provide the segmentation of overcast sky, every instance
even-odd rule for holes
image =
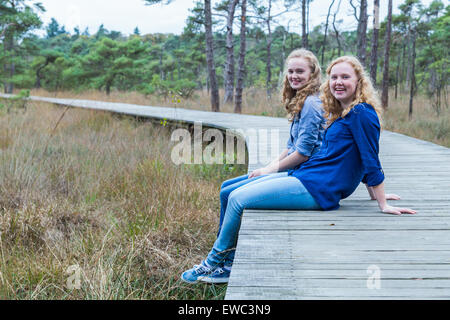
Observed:
[[[65,25],[67,31],[72,32],[74,27],[78,26],[82,33],[87,27],[92,35],[103,22],[105,29],[119,31],[126,35],[131,34],[137,25],[142,34],[153,33],[171,33],[178,34],[182,33],[190,9],[194,7],[194,0],[174,0],[168,5],[158,5],[146,6],[144,0],[37,0],[33,2],[41,2],[47,11],[40,15],[46,27],[53,16],[61,25]],[[330,0],[313,0],[310,6],[310,29],[325,21]],[[345,21],[340,25],[340,29],[349,30],[356,28],[356,22],[352,15],[352,10],[349,4],[349,0],[341,0],[340,13],[337,18]],[[300,33],[301,14],[297,13],[283,16],[281,24],[289,27],[289,31]],[[380,0],[380,21],[383,21],[387,13],[387,0]],[[394,6],[394,14],[398,12],[397,6],[405,0],[393,0]],[[368,14],[372,15],[373,7],[373,1],[369,0]],[[336,0],[332,12],[336,11],[338,0]],[[372,19],[369,17],[369,28],[372,28]],[[429,4],[432,0],[423,0],[422,3]],[[277,11],[284,10],[280,6]],[[45,33],[41,30],[40,34]],[[217,2],[213,0],[213,4]]]

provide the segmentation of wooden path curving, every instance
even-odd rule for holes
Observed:
[[[353,195],[341,202],[341,208],[336,211],[305,211],[245,210],[240,230],[235,261],[225,299],[450,299],[450,149],[395,133],[383,131],[380,143],[380,156],[386,178],[385,182],[386,192],[399,194],[403,199],[394,203],[398,206],[407,206],[417,210],[419,214],[396,216],[383,214],[379,211],[376,201],[369,201],[366,189],[361,185]],[[166,119],[170,121],[201,122],[203,126],[224,129],[242,130],[248,146],[249,158],[258,159],[261,152],[281,151],[285,146],[289,132],[287,119],[156,107],[148,107],[126,104],[81,100],[32,97],[31,99],[76,107],[103,110],[137,116]],[[270,143],[262,139],[255,141],[252,136],[258,129],[268,129],[278,133],[278,137]],[[249,171],[262,165],[261,161],[254,161],[249,167]]]

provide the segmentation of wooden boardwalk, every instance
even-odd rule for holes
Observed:
[[[419,214],[397,216],[380,213],[376,201],[369,201],[366,189],[362,184],[353,195],[342,201],[340,210],[323,212],[311,211],[278,211],[246,210],[241,227],[233,272],[227,290],[226,299],[450,299],[450,149],[395,133],[383,131],[380,143],[380,156],[386,178],[385,182],[386,192],[399,194],[403,200],[390,202],[397,206],[407,206],[417,210]]]
[[[383,214],[379,211],[376,201],[370,201],[364,186],[360,186],[355,193],[341,203],[341,208],[336,211],[305,211],[245,210],[238,241],[236,257],[225,299],[450,299],[450,149],[395,133],[383,131],[380,144],[380,156],[386,178],[385,182],[386,192],[399,194],[403,200],[390,202],[398,206],[407,206],[417,210],[419,214],[398,216]],[[288,135],[288,124],[286,119],[198,111],[182,109],[147,107],[126,104],[66,99],[36,98],[32,100],[41,100],[63,105],[103,110],[137,116],[188,122],[200,121],[204,126],[237,130],[241,129],[248,145],[249,157],[256,159],[259,153],[277,149],[279,153],[284,148]],[[271,140],[269,144],[263,138],[257,141],[257,149],[251,144],[253,131],[248,129],[269,129],[278,132],[278,141]],[[249,166],[249,171],[262,165],[261,161],[256,161]]]

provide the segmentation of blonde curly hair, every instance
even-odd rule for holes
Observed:
[[[328,119],[327,124],[329,125],[340,117],[345,117],[355,105],[364,102],[371,105],[377,113],[381,127],[382,111],[380,100],[377,92],[374,88],[370,79],[366,73],[360,61],[355,56],[342,56],[332,61],[328,66],[326,71],[327,79],[320,87],[320,98],[322,101],[325,113],[325,118]],[[353,68],[358,79],[355,95],[353,100],[348,108],[343,109],[339,101],[331,94],[330,87],[330,71],[336,64],[344,62],[350,64]]]
[[[321,83],[321,69],[318,60],[314,54],[310,51],[302,48],[303,49],[297,49],[292,51],[287,58],[285,64],[285,68],[283,78],[284,78],[281,93],[282,103],[283,103],[288,114],[289,121],[293,121],[297,114],[301,112],[305,101],[308,95],[318,94]],[[310,79],[305,86],[298,90],[293,90],[289,83],[287,73],[287,67],[289,60],[294,58],[303,58],[308,62],[311,72]]]

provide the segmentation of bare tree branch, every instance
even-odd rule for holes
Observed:
[[[2,38],[6,32],[8,28],[14,25],[17,25],[14,23],[9,23],[9,25],[8,23],[2,31],[0,35],[0,38]]]
[[[354,5],[352,0],[349,1],[351,6],[353,9],[353,14],[356,20],[359,22],[359,17],[357,13],[357,7]]]

